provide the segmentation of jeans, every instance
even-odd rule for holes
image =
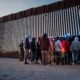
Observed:
[[[32,51],[32,57],[31,61],[32,61],[36,60],[37,55],[36,57],[36,51]]]
[[[76,64],[78,63],[78,59],[79,53],[77,52],[72,52],[72,59],[75,65]]]

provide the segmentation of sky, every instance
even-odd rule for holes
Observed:
[[[19,12],[20,11],[26,10],[30,8],[34,8],[42,5],[45,5],[59,1],[62,1],[60,0],[0,0],[0,17],[10,14]]]

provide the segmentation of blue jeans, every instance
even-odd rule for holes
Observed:
[[[36,51],[32,51],[32,57],[31,61],[37,60],[36,59]]]

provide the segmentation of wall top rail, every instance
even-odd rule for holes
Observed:
[[[16,13],[8,15],[1,17],[0,18],[0,23],[3,23],[9,21],[18,19],[30,16],[35,15],[44,14],[42,13],[47,13],[55,11],[64,9],[69,8],[71,7],[80,5],[80,0],[62,0],[64,1],[59,1],[48,5],[38,6],[40,7],[33,8],[23,11]]]

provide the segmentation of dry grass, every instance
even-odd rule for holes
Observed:
[[[19,51],[6,52],[1,52],[0,50],[0,57],[3,58],[1,57],[8,58],[18,58],[19,56]]]

